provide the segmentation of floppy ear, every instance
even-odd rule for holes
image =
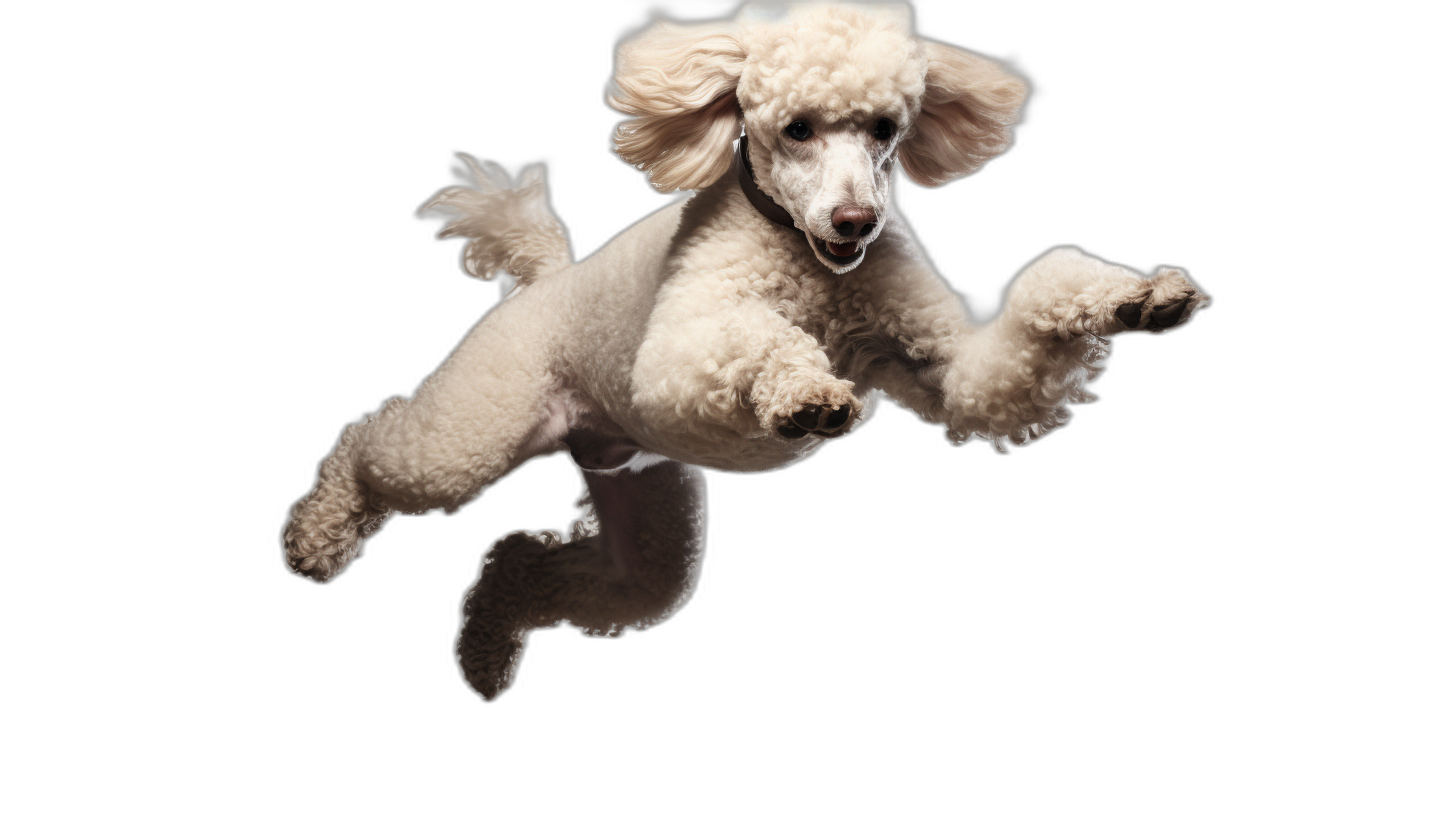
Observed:
[[[935,186],[968,174],[1009,146],[1011,125],[1015,122],[1026,92],[1024,83],[994,62],[953,47],[925,41],[928,65],[921,111],[909,134],[899,147],[899,158],[908,176],[920,185]]]
[[[647,172],[654,187],[663,192],[707,187],[731,167],[734,143],[741,125],[736,89],[746,55],[731,23],[683,26],[661,21],[637,37],[622,44],[617,54],[616,87],[607,99],[613,108],[634,117],[616,127],[616,151],[629,163]]]

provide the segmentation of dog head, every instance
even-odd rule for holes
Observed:
[[[615,145],[622,158],[644,170],[658,190],[700,189],[717,181],[733,164],[733,142],[743,130],[758,187],[789,214],[820,262],[837,274],[857,268],[883,227],[888,213],[891,171],[897,157],[910,179],[931,187],[967,174],[1006,148],[1026,87],[995,63],[965,51],[913,37],[907,8],[806,6],[774,21],[750,7],[736,21],[686,26],[661,21],[621,46],[610,105],[634,117],[618,126]]]

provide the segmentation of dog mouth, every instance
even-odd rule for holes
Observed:
[[[863,256],[867,242],[858,240],[850,242],[838,243],[827,241],[806,232],[807,236],[819,255],[832,263],[843,266],[858,262]]]

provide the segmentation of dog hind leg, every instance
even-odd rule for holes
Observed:
[[[417,514],[434,508],[457,509],[488,485],[534,455],[559,448],[567,425],[547,362],[547,346],[529,321],[530,310],[513,309],[525,294],[496,309],[473,330],[441,368],[429,377],[412,399],[392,398],[376,415],[346,428],[336,449],[321,463],[317,485],[294,506],[284,536],[286,557],[292,569],[322,582],[331,578],[355,556],[362,540],[379,528],[393,510]]]
[[[645,628],[667,618],[687,599],[696,581],[703,538],[704,516],[704,484],[698,469],[665,459],[636,472],[629,466],[613,471],[583,470],[598,529],[584,524],[567,543],[552,534],[515,533],[496,543],[486,558],[479,581],[465,598],[463,627],[457,651],[466,680],[489,701],[511,684],[529,629],[553,626],[565,620],[593,635],[616,635],[628,627]]]

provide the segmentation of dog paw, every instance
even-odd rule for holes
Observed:
[[[799,439],[810,433],[829,438],[838,436],[845,432],[855,411],[849,404],[832,406],[815,404],[803,407],[789,416],[787,421],[779,425],[776,430],[782,436],[789,439]]]
[[[466,595],[463,613],[464,620],[457,646],[458,661],[467,682],[487,700],[491,700],[511,685],[524,648],[526,632],[534,625],[548,625],[553,622],[541,614],[541,595],[550,589],[541,574],[541,564],[551,546],[537,536],[518,531],[496,543],[485,560],[479,581]]]
[[[1113,330],[1142,330],[1158,332],[1178,326],[1190,319],[1194,311],[1207,303],[1209,299],[1197,290],[1178,269],[1164,267],[1146,282],[1146,290],[1116,306],[1113,311],[1116,321]]]
[[[460,668],[467,682],[487,701],[492,700],[511,685],[524,645],[523,638],[507,636],[491,638],[486,634],[467,631],[463,633],[457,648]]]
[[[342,508],[333,503],[306,499],[297,504],[283,535],[285,557],[289,567],[296,572],[321,583],[331,579],[357,556],[362,540],[376,532],[390,514],[386,508],[361,501],[353,508]]]
[[[862,407],[861,401],[855,396],[853,383],[838,379],[827,371],[785,372],[781,376],[761,378],[755,385],[752,397],[754,411],[761,429],[790,440],[797,440],[811,434],[823,437],[834,437],[842,434],[852,427]]]
[[[831,380],[825,383],[820,383],[793,390],[775,403],[776,409],[767,413],[765,425],[782,437],[791,440],[801,439],[810,434],[827,438],[837,437],[848,431],[858,416],[863,404],[854,396],[850,384],[842,381]]]

